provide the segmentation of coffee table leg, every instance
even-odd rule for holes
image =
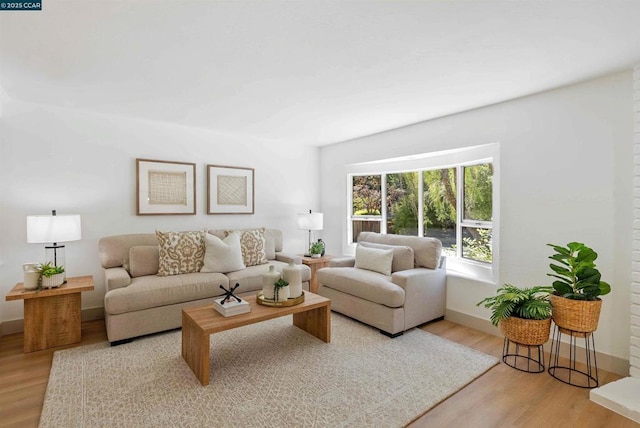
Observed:
[[[198,327],[192,319],[183,313],[182,316],[182,356],[197,378],[203,386],[208,385],[209,381],[210,356],[209,349],[209,335],[203,333],[202,329]]]
[[[330,344],[331,335],[330,306],[326,305],[318,308],[293,314],[293,323],[295,326],[324,341]]]

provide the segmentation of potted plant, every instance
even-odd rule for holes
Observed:
[[[601,280],[601,274],[595,266],[595,261],[598,256],[594,250],[582,243],[576,242],[570,242],[566,247],[553,244],[546,244],[555,250],[555,254],[548,257],[556,262],[549,265],[553,273],[546,274],[557,279],[553,283],[554,292],[551,296],[554,321],[558,327],[577,332],[589,333],[596,330],[602,303],[600,296],[608,294],[611,290],[610,284]]]
[[[536,286],[528,288],[519,288],[510,284],[505,284],[497,290],[496,295],[488,297],[477,303],[477,306],[484,305],[484,307],[492,310],[491,321],[493,325],[498,326],[505,337],[514,342],[524,345],[541,345],[548,341],[551,323],[551,305],[549,301],[549,293],[554,289],[544,286]]]
[[[37,266],[37,270],[40,275],[38,279],[38,289],[58,287],[64,283],[64,268],[61,266],[56,266],[49,262],[41,263]]]
[[[288,292],[282,294],[287,294],[285,295],[280,295],[280,290],[283,289],[289,285],[289,283],[283,279],[279,279],[273,284],[274,288],[274,301],[280,301],[287,300],[289,296]]]
[[[311,257],[317,258],[321,257],[322,254],[324,250],[324,246],[323,242],[319,240],[320,241],[312,243],[309,249],[309,254],[310,252]]]

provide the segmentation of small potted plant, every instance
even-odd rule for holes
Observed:
[[[491,309],[492,313],[490,318],[493,325],[498,326],[506,338],[514,342],[524,345],[541,345],[548,342],[551,323],[551,305],[549,301],[549,293],[554,289],[544,286],[536,286],[528,288],[519,288],[510,284],[505,284],[497,290],[496,295],[488,297],[477,303],[477,307],[483,304],[485,308]]]
[[[311,257],[317,258],[321,257],[322,254],[324,250],[324,246],[323,242],[319,240],[320,241],[312,243],[309,249],[309,254],[310,252]]]
[[[576,242],[570,242],[566,247],[553,244],[546,244],[555,250],[555,254],[548,257],[556,262],[549,265],[553,273],[546,274],[557,279],[553,283],[554,292],[551,296],[554,321],[558,327],[575,332],[589,333],[596,330],[599,318],[602,302],[599,296],[606,295],[612,290],[608,283],[601,280],[601,274],[595,266],[595,261],[598,256],[594,250],[582,243]]]
[[[288,299],[289,297],[289,292],[288,288],[287,288],[286,292],[281,292],[282,289],[284,291],[285,287],[289,286],[289,283],[283,279],[279,279],[273,284],[274,288],[274,301],[284,301]]]
[[[45,288],[52,288],[60,286],[64,283],[64,268],[61,266],[56,266],[49,262],[41,263],[36,267],[40,275],[38,281],[38,289]]]

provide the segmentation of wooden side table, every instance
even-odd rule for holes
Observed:
[[[319,258],[308,257],[304,256],[302,258],[302,263],[310,267],[311,271],[311,277],[309,285],[309,291],[316,294],[318,289],[317,272],[320,269],[329,265],[329,260],[335,256],[326,255]]]
[[[40,291],[24,290],[23,283],[16,284],[6,297],[7,301],[24,299],[24,341],[23,352],[26,353],[81,342],[81,292],[94,290],[93,276],[67,278],[67,282],[61,286],[56,288],[45,289]]]

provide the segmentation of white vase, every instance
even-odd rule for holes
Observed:
[[[278,273],[273,265],[270,265],[268,271],[262,275],[262,281],[263,286],[262,288],[263,296],[265,299],[274,300],[274,285],[280,278],[280,273]]]
[[[280,287],[278,291],[278,297],[276,301],[280,302],[281,301],[285,301],[289,299],[290,295],[290,288],[288,285],[284,287]]]
[[[294,298],[299,297],[302,293],[302,284],[301,280],[302,274],[300,266],[296,265],[292,260],[289,265],[283,268],[282,275],[283,279],[289,283],[290,294],[289,298]]]
[[[23,286],[24,290],[33,290],[37,289],[38,285],[38,281],[40,274],[37,268],[38,263],[24,263],[23,266]]]

